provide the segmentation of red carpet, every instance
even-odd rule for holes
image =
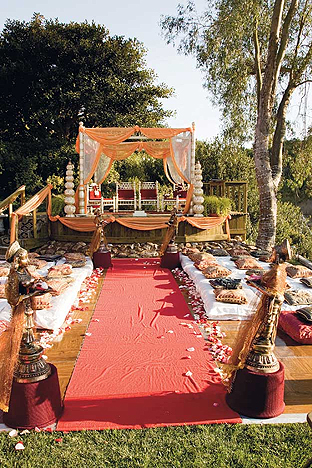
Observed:
[[[160,268],[158,260],[113,259],[113,268],[108,271],[91,323],[80,354],[65,397],[65,410],[57,426],[57,430],[70,430],[120,428],[138,428],[175,425],[241,422],[239,416],[226,405],[225,398],[226,391],[214,370],[215,365],[199,332],[191,317],[186,303],[170,271]]]

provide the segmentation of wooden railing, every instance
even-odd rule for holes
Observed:
[[[216,180],[212,180],[203,184],[203,190],[206,195],[215,195],[221,197],[226,197],[230,199],[232,203],[232,211],[240,213],[247,214],[247,193],[248,185],[247,181],[232,181]]]
[[[246,240],[247,230],[247,193],[248,185],[247,181],[234,181],[212,180],[203,184],[203,190],[206,195],[215,195],[221,197],[228,197],[231,201],[231,218],[229,222],[231,237],[239,236],[244,240]]]
[[[13,209],[13,204],[16,199],[20,196],[21,198],[20,203],[21,207],[25,202],[25,185],[21,185],[17,190],[4,200],[0,203],[0,215],[7,209],[8,209],[9,223],[11,227],[11,221]]]

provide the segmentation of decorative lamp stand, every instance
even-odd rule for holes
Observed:
[[[171,240],[168,245],[166,250],[164,254],[161,258],[160,266],[163,268],[167,268],[171,270],[175,268],[181,267],[180,257],[177,246],[174,241],[175,240]]]
[[[231,389],[226,398],[227,402],[232,409],[243,415],[256,418],[270,418],[278,416],[283,412],[285,407],[284,398],[284,365],[278,361],[274,353],[278,322],[287,281],[286,268],[286,262],[291,256],[290,244],[286,239],[282,245],[274,247],[271,259],[272,264],[270,270],[264,273],[259,283],[248,281],[251,285],[257,288],[262,294],[255,322],[259,321],[259,325],[253,336],[245,359],[241,361],[242,367],[238,369],[232,383]]]
[[[175,243],[175,237],[178,231],[178,209],[176,206],[171,212],[170,220],[166,223],[168,226],[164,239],[159,251],[161,259],[160,266],[164,268],[173,269],[181,266],[180,257],[177,246]]]
[[[3,421],[9,427],[24,429],[30,429],[36,427],[46,427],[55,422],[60,416],[62,412],[62,404],[58,376],[56,367],[51,364],[46,363],[42,356],[44,350],[41,345],[36,342],[33,333],[33,310],[31,309],[30,297],[25,300],[25,327],[20,348],[17,366],[15,370],[9,407],[9,411],[3,413]]]
[[[251,347],[246,359],[244,368],[238,370],[234,379],[230,393],[226,397],[227,403],[231,408],[239,413],[249,417],[260,418],[270,418],[278,416],[283,412],[285,407],[284,400],[284,367],[282,363],[278,361],[274,353],[276,335],[279,316],[284,297],[280,294],[272,294],[268,292],[251,282],[250,282],[265,295],[264,302],[267,312],[252,343]]]
[[[95,237],[96,240],[90,254],[92,257],[94,268],[102,268],[106,269],[112,267],[111,254],[107,247],[107,240],[105,234],[105,227],[109,222],[105,217],[104,219],[100,209],[97,209],[94,214],[95,214],[95,222],[96,226]],[[95,241],[92,238],[91,245]]]

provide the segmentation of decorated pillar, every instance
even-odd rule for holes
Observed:
[[[80,180],[78,192],[78,198],[79,214],[85,214],[85,200],[84,179],[84,159],[85,147],[84,143],[85,139],[85,133],[80,131],[79,134],[79,143],[80,141],[79,152],[80,156],[79,159],[79,168]],[[83,122],[79,123],[80,128],[83,128]]]
[[[70,160],[66,168],[65,187],[65,205],[64,210],[66,214],[65,216],[68,217],[74,217],[74,214],[76,210],[75,203],[75,199],[74,194],[75,196],[74,187],[74,181],[73,183],[74,178],[73,173],[74,165],[73,165]]]
[[[202,217],[203,215],[204,208],[203,204],[204,200],[203,193],[202,185],[203,187],[202,176],[202,171],[200,163],[199,162],[195,164],[194,178],[194,182],[193,203],[193,210],[194,216],[198,217]]]
[[[196,123],[192,122],[192,132],[191,139],[192,137],[191,144],[191,162],[190,175],[191,183],[194,184],[195,180],[195,133],[195,124]],[[194,214],[193,210],[194,198],[194,194],[190,204],[189,214]]]

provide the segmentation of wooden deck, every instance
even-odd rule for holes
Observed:
[[[285,365],[285,401],[286,407],[284,412],[289,414],[302,413],[306,414],[311,411],[312,403],[312,345],[299,345],[292,340],[285,334],[279,333],[277,338],[275,351],[276,355]],[[84,334],[92,317],[98,295],[100,291],[105,277],[99,281],[97,289],[88,305],[88,309],[84,311],[75,311],[73,317],[82,319],[81,323],[74,323],[69,331],[66,331],[59,341],[54,343],[53,347],[47,350],[48,361],[52,363],[57,367],[59,376],[61,391],[63,396],[70,379],[84,338]],[[240,322],[234,321],[220,321],[221,328],[226,334],[223,343],[231,346],[235,341],[237,331]],[[190,311],[192,312],[190,304],[189,305]]]

